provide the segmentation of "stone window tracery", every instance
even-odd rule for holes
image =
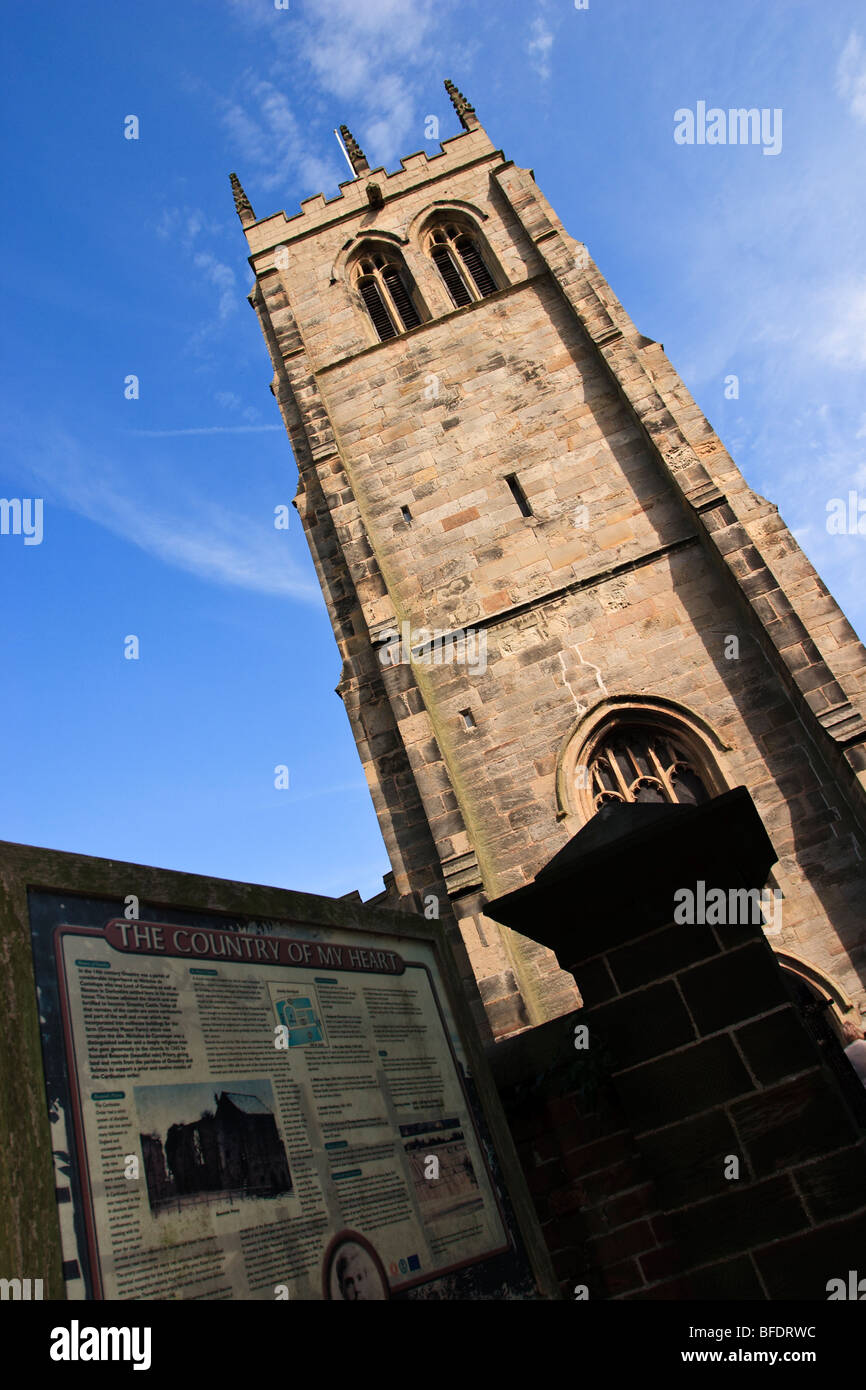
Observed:
[[[494,294],[498,287],[489,265],[489,253],[482,247],[480,238],[458,221],[446,221],[432,229],[427,236],[427,251],[437,268],[455,306],[461,307]]]
[[[634,725],[616,726],[596,745],[587,769],[588,787],[595,810],[613,802],[666,803],[697,805],[710,799],[711,793],[684,744],[674,735],[665,731]]]
[[[378,336],[383,342],[419,325],[422,321],[413,292],[409,287],[407,271],[393,252],[371,248],[359,258],[354,269],[354,282]]]

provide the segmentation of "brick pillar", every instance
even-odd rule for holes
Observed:
[[[760,922],[674,924],[675,892],[698,884],[725,890],[763,888],[775,855],[748,792],[741,787],[700,807],[623,806],[596,816],[528,886],[487,906],[488,915],[556,950],[560,964],[574,974],[586,1006],[567,1017],[495,1046],[491,1060],[565,1296],[574,1296],[571,1284],[587,1284],[591,1298],[827,1299],[827,1282],[856,1270],[866,1278],[866,1092],[858,1085],[845,1095],[800,1018]],[[575,1049],[575,1027],[588,1027],[588,1049]]]

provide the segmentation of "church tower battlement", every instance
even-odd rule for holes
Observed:
[[[580,1000],[550,951],[484,916],[487,902],[524,884],[607,802],[696,802],[742,784],[749,788],[780,859],[771,883],[780,901],[767,931],[784,964],[842,1017],[865,1002],[866,652],[771,503],[752,491],[658,344],[637,330],[582,244],[568,234],[533,180],[493,145],[463,93],[445,83],[462,128],[435,156],[412,153],[393,174],[373,168],[346,127],[342,136],[354,174],[334,199],[306,198],[299,213],[257,219],[236,175],[231,182],[256,280],[251,295],[274,367],[273,387],[299,468],[298,506],[343,661],[340,686],[394,872],[389,901],[440,916],[445,934],[461,932],[474,975],[465,982],[480,1028],[499,1038],[565,1013]]]

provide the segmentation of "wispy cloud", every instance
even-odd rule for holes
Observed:
[[[259,421],[261,412],[255,407],[243,405],[243,401],[235,392],[224,390],[215,392],[214,397],[215,402],[222,408],[236,413],[240,413],[243,419],[250,425],[254,425]]]
[[[554,40],[554,35],[543,16],[539,15],[533,21],[531,27],[531,37],[526,45],[526,49],[531,64],[536,72],[543,81],[547,81],[551,75],[550,58]]]
[[[156,237],[179,246],[189,255],[193,266],[203,280],[217,291],[215,315],[215,325],[224,324],[241,304],[243,297],[235,270],[204,245],[206,238],[216,239],[222,229],[210,225],[199,209],[186,207],[164,207],[155,226]],[[214,323],[204,323],[190,337],[187,347],[198,354],[209,345],[214,329]]]
[[[138,436],[157,437],[170,437],[204,435],[235,434],[242,434],[260,432],[283,432],[283,426],[278,424],[268,425],[257,425],[250,424],[239,426],[213,426],[167,429],[144,429],[127,431],[127,433]]]
[[[837,67],[836,82],[836,89],[838,93],[848,105],[855,118],[866,123],[866,51],[858,33],[852,31],[840,56]]]
[[[272,513],[255,516],[178,486],[175,469],[166,463],[165,504],[153,501],[155,471],[135,485],[139,475],[127,465],[123,470],[106,458],[97,456],[77,439],[60,431],[34,440],[31,429],[12,427],[10,453],[19,472],[34,476],[47,505],[66,507],[165,562],[209,582],[310,602],[319,602],[319,585],[307,578],[285,552],[285,533],[274,530]]]
[[[223,123],[247,175],[248,170],[254,175],[256,187],[266,192],[300,183],[303,187],[315,191],[337,183],[346,175],[336,160],[322,159],[307,141],[285,92],[268,80],[256,78],[248,72],[244,79],[245,106],[237,100],[224,103],[222,110]]]
[[[236,275],[232,268],[219,260],[210,252],[199,252],[194,255],[193,260],[194,264],[219,291],[218,311],[220,320],[223,321],[238,307],[239,299],[236,288]]]
[[[163,240],[176,240],[188,249],[200,243],[201,234],[206,225],[204,215],[197,209],[173,207],[164,207],[161,212],[156,227],[156,234]]]
[[[825,298],[826,308],[824,318],[825,330],[815,338],[814,349],[835,367],[854,368],[866,367],[866,278],[858,282],[846,283]]]
[[[423,126],[419,119],[417,133],[412,128],[420,113],[418,104],[422,89],[406,68],[435,69],[437,30],[450,7],[447,0],[330,0],[312,0],[304,8],[312,23],[302,50],[322,89],[342,99],[361,104],[369,113],[362,135],[374,160],[390,160],[423,142]]]
[[[296,86],[299,62],[311,77],[311,89],[360,110],[363,116],[355,133],[373,164],[390,163],[424,143],[424,117],[429,111],[430,70],[448,76],[443,29],[456,0],[301,0],[289,24],[269,21],[259,0],[228,0],[235,13],[257,27],[267,26],[273,61],[266,80],[248,72],[239,86],[245,94],[226,107],[223,118],[241,153],[255,165],[258,186],[265,190],[300,183],[309,193],[336,186],[347,175],[338,158],[324,161],[310,150],[285,94]],[[464,63],[471,44],[460,46]]]

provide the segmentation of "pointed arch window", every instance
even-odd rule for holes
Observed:
[[[576,815],[586,824],[606,803],[649,803],[697,806],[723,794],[731,784],[723,756],[730,749],[715,729],[691,709],[654,695],[608,695],[582,716],[562,740],[557,760],[556,793],[558,819]]]
[[[490,296],[497,292],[498,286],[491,268],[490,253],[482,246],[480,235],[458,222],[448,222],[437,226],[428,234],[427,251],[437,268],[455,306],[460,307]]]
[[[385,341],[419,325],[423,320],[404,265],[395,254],[389,251],[371,250],[358,259],[354,272],[354,282],[379,339]]]
[[[662,803],[697,805],[709,800],[711,795],[693,758],[681,740],[666,731],[628,724],[613,729],[596,745],[587,769],[588,788],[595,808],[614,802]]]

